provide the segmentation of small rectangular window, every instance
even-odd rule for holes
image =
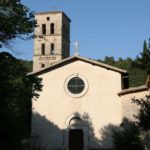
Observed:
[[[41,46],[41,55],[45,55],[45,45],[44,42]]]
[[[41,64],[41,68],[44,68],[45,66],[45,64]]]
[[[47,21],[51,20],[50,19],[50,17],[47,17]]]
[[[51,54],[54,54],[55,52],[54,47],[54,43],[51,43]]]
[[[50,27],[50,33],[53,34],[54,34],[55,30],[54,32],[55,29],[53,28],[55,27],[53,22],[52,24],[51,22]]]
[[[128,74],[123,74],[122,77],[122,89],[126,89],[129,88],[129,81]]]
[[[46,34],[46,24],[42,24],[42,34]]]

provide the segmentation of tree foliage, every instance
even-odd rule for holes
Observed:
[[[145,97],[140,99],[134,98],[132,100],[133,103],[137,104],[138,107],[139,105],[139,112],[138,114],[133,117],[135,117],[135,121],[133,122],[131,122],[126,119],[128,121],[123,120],[121,128],[121,130],[117,131],[113,130],[113,141],[115,149],[116,150],[128,150],[132,149],[141,150],[150,149],[150,143],[149,145],[150,135],[150,95],[146,95]]]
[[[147,74],[150,74],[150,50],[149,50],[146,42],[145,40],[143,46],[143,50],[140,54],[140,58],[138,55],[136,61],[136,65],[142,69],[145,69],[147,72]]]
[[[113,130],[113,137],[114,149],[117,150],[144,150],[144,144],[143,144],[141,139],[140,137],[140,133],[138,128],[135,124],[134,122],[130,122],[128,119],[124,119],[122,123],[122,127],[121,130],[117,131],[119,130]]]
[[[3,45],[8,46],[10,41],[11,40],[17,37],[18,38],[25,39],[28,37],[29,39],[29,34],[33,32],[36,22],[35,23],[33,12],[30,12],[29,8],[28,8],[19,1],[21,0],[0,0],[0,44]],[[30,37],[32,36],[31,34]],[[28,36],[25,36],[26,35]]]
[[[1,85],[0,92],[0,116],[1,120],[0,125],[0,149],[9,150],[9,149],[14,150],[21,150],[21,140],[30,136],[31,106],[31,100],[33,97],[36,98],[39,96],[37,92],[41,90],[42,86],[41,83],[41,79],[38,78],[32,75],[27,76],[27,69],[23,66],[22,62],[18,60],[8,53],[4,52],[0,53],[0,87]]]
[[[41,83],[41,79],[38,78],[32,75],[27,75],[27,70],[24,65],[22,61],[18,60],[8,53],[2,52],[0,55],[0,88],[0,116],[1,120],[0,125],[0,149],[5,150],[22,150],[22,140],[30,136],[31,116],[31,99],[39,97],[38,92],[42,87]],[[33,13],[27,7],[21,3],[21,0],[0,0],[0,47],[5,46],[10,48],[10,43],[14,38],[26,39],[31,38],[34,28],[36,24]]]
[[[32,65],[33,67],[33,61],[24,60],[20,60],[25,68],[26,68],[28,72],[32,72],[32,67],[33,69]]]
[[[134,98],[133,97],[132,102],[137,104],[139,107],[140,105],[139,114],[135,116],[137,120],[137,123],[138,127],[144,131],[146,131],[150,130],[150,95],[146,95],[145,98],[137,99],[138,98]]]

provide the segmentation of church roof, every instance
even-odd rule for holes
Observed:
[[[45,73],[54,69],[58,68],[62,66],[78,60],[80,60],[91,64],[94,65],[110,70],[121,73],[122,74],[127,73],[127,71],[125,70],[120,69],[106,64],[92,60],[84,57],[76,56],[71,56],[73,57],[69,57],[60,61],[61,62],[58,62],[49,66],[36,71],[34,71],[28,74],[29,75],[33,74],[38,75]]]
[[[134,93],[138,92],[147,91],[148,89],[147,85],[141,85],[143,86],[134,87],[128,88],[130,89],[125,89],[118,93],[119,96],[122,96],[127,94]]]

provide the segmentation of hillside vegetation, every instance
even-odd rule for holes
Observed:
[[[143,85],[145,84],[146,80],[148,75],[150,75],[150,50],[147,45],[146,41],[144,41],[143,47],[143,51],[141,52],[139,56],[138,56],[134,59],[127,57],[129,58],[124,59],[120,58],[117,60],[114,59],[114,57],[105,57],[105,59],[103,60],[97,60],[97,61],[105,63],[109,65],[117,67],[128,71],[129,77],[129,86],[132,87]]]
[[[27,72],[32,72],[33,61],[24,60],[20,60],[25,68],[27,69]]]

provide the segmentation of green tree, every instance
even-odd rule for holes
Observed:
[[[132,59],[128,57],[129,58],[125,59],[119,58],[116,62],[116,67],[118,67],[129,71],[132,67],[133,60]]]
[[[134,98],[132,100],[133,103],[137,104],[138,107],[139,105],[139,112],[138,114],[134,116],[136,120],[133,122],[128,121],[127,119],[123,121],[121,130],[118,131],[114,130],[113,131],[113,142],[116,150],[124,150],[128,149],[129,150],[136,149],[142,150],[146,149],[149,150],[150,148],[150,142],[149,144],[150,138],[150,95],[146,95],[145,97],[140,99]]]
[[[129,79],[130,87],[134,87],[144,85],[146,81],[147,75],[147,74],[146,70],[135,67],[133,67],[133,68],[128,70],[129,75]]]
[[[137,123],[140,129],[144,131],[149,131],[150,129],[150,95],[146,95],[145,98],[140,98],[142,99],[133,98],[132,101],[133,99],[133,103],[136,103],[139,107],[140,105],[139,113],[135,116],[137,120]]]
[[[115,66],[115,61],[114,57],[108,57],[106,56],[104,60],[104,63],[107,63],[108,65]]]
[[[32,72],[33,61],[24,60],[20,60],[23,64],[25,68],[27,68],[28,73],[29,72]]]
[[[38,78],[32,75],[27,76],[27,71],[22,62],[23,61],[18,60],[8,53],[2,52],[0,55],[0,88],[0,116],[1,120],[0,125],[0,149],[5,150],[21,150],[22,146],[21,141],[25,138],[30,137],[31,105],[31,100],[33,97],[36,98],[38,97],[38,91],[40,91],[42,87],[41,83],[41,79]],[[10,43],[13,39],[18,38],[25,40],[33,37],[33,31],[36,24],[33,13],[26,6],[21,3],[21,0],[0,0],[0,46],[6,46],[11,49]]]
[[[146,42],[145,40],[143,46],[143,50],[140,54],[140,58],[138,55],[137,58],[135,61],[136,65],[142,69],[145,69],[147,72],[147,74],[150,74],[150,50],[149,50]]]
[[[141,132],[141,134],[143,142],[144,143],[147,150],[150,150],[150,141],[149,143],[150,139],[150,95],[147,95],[143,98],[139,99],[133,98],[133,103],[135,103],[140,107],[139,112],[139,113],[135,116],[137,120],[136,123],[138,127]]]
[[[0,75],[0,116],[1,120],[0,125],[0,149],[5,150],[21,150],[22,146],[21,141],[25,138],[29,137],[30,136],[31,114],[31,99],[34,98],[36,99],[39,96],[37,92],[42,90],[41,89],[42,87],[41,83],[41,79],[38,78],[32,75],[27,75],[27,69],[23,66],[22,62],[18,60],[8,53],[4,52],[0,53],[0,70],[1,68]]]
[[[128,119],[124,119],[121,125],[121,129],[119,130],[113,130],[113,137],[114,149],[117,150],[144,150],[144,146],[142,141],[140,137],[140,133],[138,128],[134,122],[130,122]]]
[[[2,47],[2,45],[9,46],[11,40],[17,38],[26,39],[33,36],[31,33],[33,33],[34,28],[36,24],[36,21],[35,23],[33,12],[30,12],[29,8],[28,8],[19,1],[21,0],[0,0],[0,43]]]

